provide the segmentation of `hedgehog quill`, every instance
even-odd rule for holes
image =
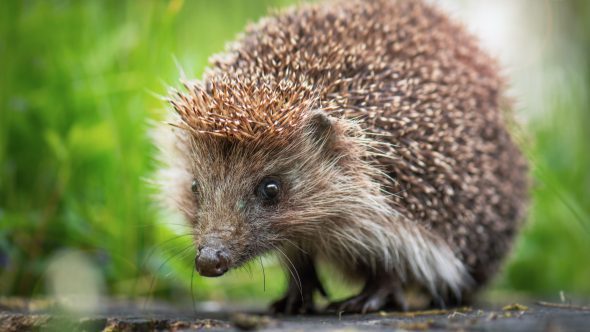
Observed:
[[[223,54],[212,57],[210,67],[200,80],[182,82],[186,90],[172,94],[169,126],[160,130],[160,148],[165,165],[158,175],[165,204],[181,211],[192,229],[196,251],[195,268],[201,276],[216,277],[261,255],[274,251],[282,260],[290,278],[285,295],[270,306],[274,312],[290,314],[315,312],[313,297],[318,293],[326,295],[316,269],[319,260],[329,262],[348,279],[365,284],[358,295],[330,304],[328,309],[347,312],[368,312],[389,308],[406,310],[405,292],[410,288],[421,290],[431,298],[432,306],[447,306],[467,302],[497,271],[510,249],[526,211],[528,186],[527,163],[506,128],[511,121],[510,104],[498,63],[479,48],[477,40],[437,9],[420,1],[350,1],[309,4],[279,12],[249,27]]]

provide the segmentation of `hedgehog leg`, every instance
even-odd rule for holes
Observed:
[[[314,306],[313,297],[316,290],[326,298],[327,294],[318,278],[316,269],[312,257],[306,254],[299,254],[294,257],[288,258],[288,262],[284,267],[289,270],[289,281],[288,288],[284,296],[280,299],[274,302],[271,306],[272,313],[291,314],[310,314],[316,312]]]
[[[357,295],[341,301],[334,302],[328,305],[326,311],[331,311],[349,313],[365,313],[377,311],[385,308],[404,311],[408,309],[404,296],[402,284],[393,276],[386,276],[388,277],[369,278],[366,283],[361,292]]]

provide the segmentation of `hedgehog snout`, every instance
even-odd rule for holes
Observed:
[[[230,269],[231,261],[229,251],[224,246],[217,244],[208,244],[199,246],[197,254],[195,258],[195,269],[201,276],[210,277],[217,277],[222,275]]]

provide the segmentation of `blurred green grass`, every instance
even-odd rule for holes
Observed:
[[[178,86],[179,66],[191,77],[200,77],[210,55],[221,50],[246,24],[264,15],[270,7],[283,7],[292,1],[285,0],[245,1],[171,1],[0,1],[0,295],[38,295],[47,292],[44,282],[48,265],[55,253],[65,249],[81,250],[101,270],[110,294],[190,299],[191,279],[195,296],[200,299],[251,298],[270,298],[278,296],[285,280],[272,259],[264,259],[266,278],[265,286],[259,262],[220,279],[193,278],[191,242],[164,224],[174,222],[159,214],[151,202],[152,189],[145,180],[155,168],[154,151],[147,134],[149,120],[161,120],[165,104],[154,95],[165,95],[169,86]],[[590,63],[584,59],[567,73],[574,79],[563,79],[546,99],[551,111],[530,121],[523,130],[536,181],[529,220],[509,265],[494,285],[495,289],[552,294],[562,291],[590,295],[590,153],[589,111]],[[590,23],[568,26],[578,34],[582,54],[590,49]],[[570,4],[578,7],[576,22],[590,22],[588,7],[582,0]],[[558,57],[553,61],[559,65],[567,60]]]

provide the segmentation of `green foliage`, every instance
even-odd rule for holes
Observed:
[[[153,160],[154,151],[147,134],[149,120],[162,120],[165,105],[156,95],[165,95],[168,86],[177,86],[180,65],[189,77],[200,77],[210,55],[222,49],[247,23],[265,14],[268,7],[284,7],[289,1],[173,1],[0,1],[0,294],[43,294],[47,267],[56,251],[72,248],[82,251],[103,272],[109,292],[116,294],[188,298],[192,280],[196,298],[257,297],[276,297],[285,280],[272,260],[264,260],[267,287],[264,293],[260,262],[254,261],[250,267],[220,279],[208,280],[192,277],[192,249],[190,239],[165,224],[174,222],[158,214],[151,201],[152,190],[146,181],[155,167]],[[529,152],[534,162],[534,176],[538,178],[530,221],[510,266],[497,287],[535,292],[552,292],[562,289],[590,293],[590,265],[586,264],[590,255],[590,175],[589,138],[583,124],[588,124],[588,66],[577,73],[580,80],[558,88],[550,102],[552,112],[530,124],[527,130],[535,143]]]
[[[590,122],[590,60],[587,55],[590,50],[590,2],[582,0],[569,2],[563,9],[566,15],[561,17],[562,22],[557,22],[565,31],[558,31],[551,42],[553,47],[544,57],[544,83],[546,94],[541,96],[546,111],[532,116],[526,129],[531,143],[526,144],[534,181],[530,216],[507,270],[498,283],[498,288],[551,294],[555,296],[560,290],[572,294],[590,294],[590,204],[590,131],[586,130]]]
[[[585,127],[590,121],[588,92],[589,86],[579,72],[569,72],[567,83],[561,82],[555,85],[556,93],[546,101],[550,103],[552,112],[532,121],[529,127],[534,136],[534,142],[529,151],[534,182],[532,193],[532,204],[529,220],[510,266],[501,285],[507,287],[532,292],[549,292],[555,295],[559,291],[590,294],[590,220],[590,133]],[[585,68],[580,73],[587,73]]]
[[[85,252],[100,265],[111,291],[124,294],[169,293],[175,287],[185,289],[191,274],[192,258],[187,250],[181,265],[177,257],[164,264],[170,255],[179,253],[188,241],[170,241],[165,245],[157,245],[175,235],[168,228],[156,224],[156,212],[150,200],[152,191],[145,181],[153,169],[153,149],[146,133],[149,119],[161,119],[165,105],[155,94],[165,95],[168,86],[176,85],[179,74],[177,63],[191,76],[199,76],[210,54],[220,50],[248,21],[263,15],[273,2],[246,3],[241,1],[208,2],[161,1],[157,2],[43,1],[24,2],[4,1],[0,4],[0,61],[2,68],[0,76],[0,250],[11,260],[0,276],[0,292],[7,294],[32,294],[43,290],[43,280],[48,261],[54,252],[63,248],[76,248]],[[182,274],[183,282],[170,280],[152,285],[150,278],[168,275],[170,271]]]

